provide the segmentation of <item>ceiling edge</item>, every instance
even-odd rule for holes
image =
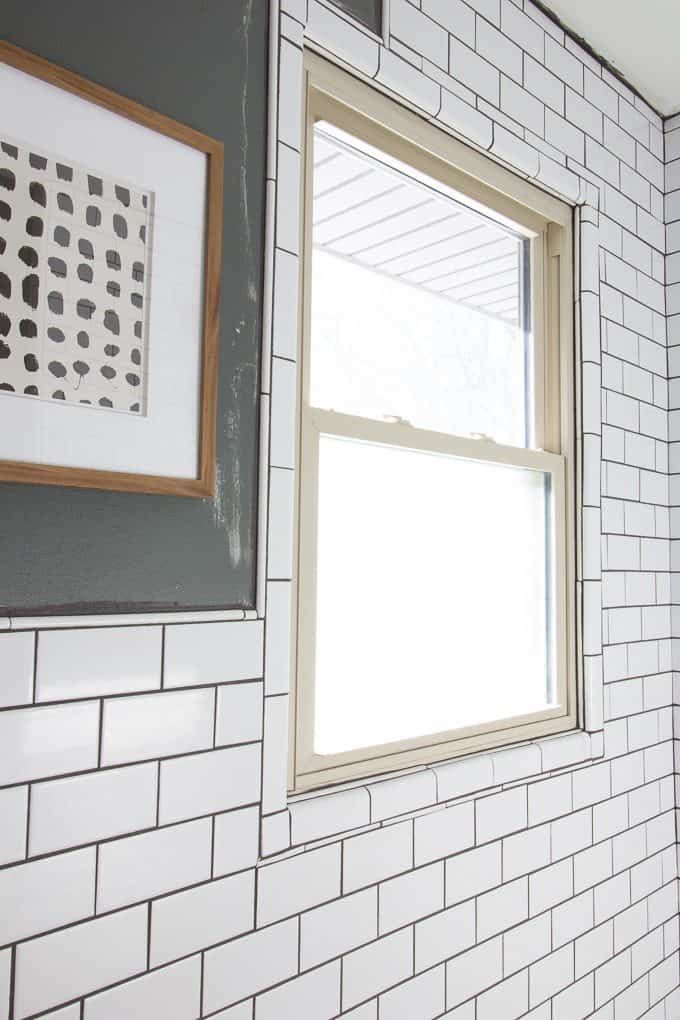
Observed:
[[[640,99],[664,121],[678,115],[674,113],[663,115],[657,108],[636,86],[632,84],[620,70],[594,48],[587,40],[572,29],[542,0],[528,0],[543,14],[607,70],[622,84]]]

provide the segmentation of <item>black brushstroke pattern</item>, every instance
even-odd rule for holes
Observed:
[[[37,182],[31,182],[29,186],[29,192],[31,199],[42,207],[46,207],[47,201],[45,186]]]
[[[23,278],[22,285],[22,294],[24,302],[30,307],[35,310],[38,306],[40,281],[37,274],[29,274]]]
[[[30,246],[24,245],[19,250],[18,255],[21,261],[29,268],[35,268],[38,264],[38,255],[35,249]]]
[[[20,334],[22,338],[32,339],[37,336],[37,325],[32,319],[25,318],[20,321],[19,326]]]

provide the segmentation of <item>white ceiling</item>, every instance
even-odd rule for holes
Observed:
[[[519,323],[521,291],[520,279],[521,241],[501,226],[396,169],[366,157],[364,153],[326,133],[321,125],[315,128],[313,239],[315,246],[370,269],[513,324]]]
[[[680,111],[680,0],[546,0],[546,6],[554,12],[563,24],[583,39],[622,74],[660,114],[667,116]]]

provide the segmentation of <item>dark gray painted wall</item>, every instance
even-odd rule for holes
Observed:
[[[225,196],[219,376],[218,443],[219,492],[215,501],[0,484],[0,610],[28,613],[83,610],[91,612],[149,608],[252,606],[255,594],[258,377],[261,305],[266,88],[267,0],[98,0],[2,0],[0,26],[4,38],[225,142]]]

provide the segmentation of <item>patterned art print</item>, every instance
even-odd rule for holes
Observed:
[[[147,311],[151,245],[152,193],[133,189],[63,158],[44,155],[10,139],[0,139],[0,400],[7,394],[146,415]]]

